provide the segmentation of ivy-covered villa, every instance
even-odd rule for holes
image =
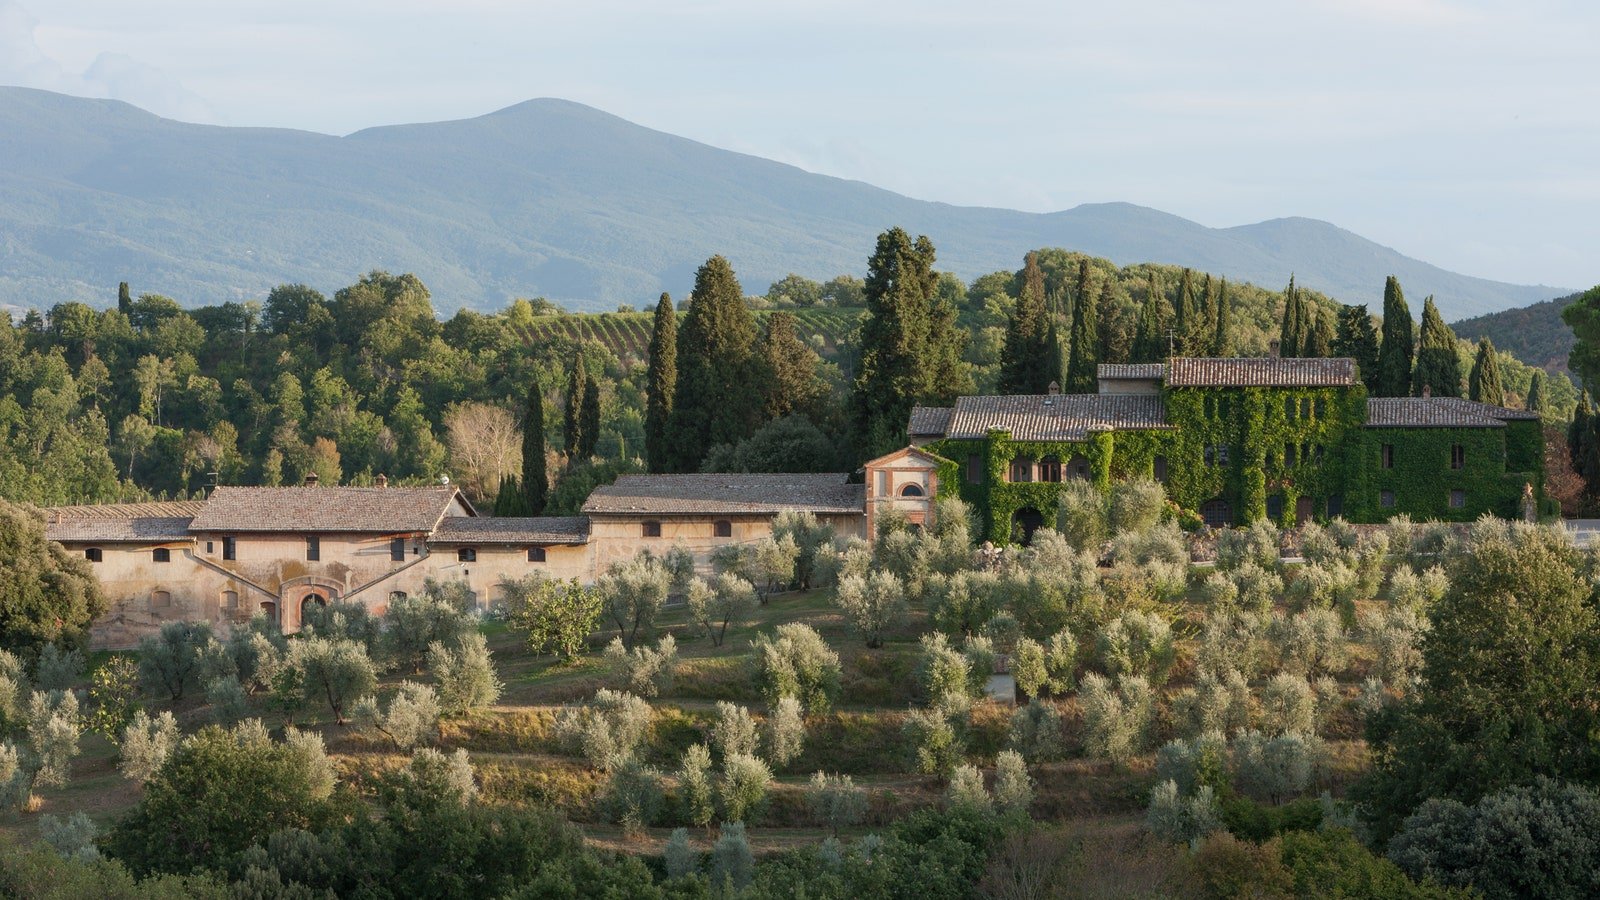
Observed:
[[[1026,541],[1037,526],[1051,519],[1064,482],[1085,479],[1104,489],[1116,480],[1147,475],[1165,484],[1171,499],[1212,526],[1245,524],[1266,517],[1286,527],[1316,517],[1374,523],[1404,512],[1417,519],[1470,520],[1486,512],[1511,517],[1523,514],[1526,493],[1542,491],[1543,437],[1537,414],[1450,397],[1368,398],[1350,358],[1173,358],[1165,364],[1101,365],[1097,393],[962,397],[950,408],[917,407],[909,420],[910,447],[867,464],[868,533],[876,511],[891,503],[917,522],[931,513],[931,497],[956,492],[981,514],[983,531],[991,541]]]

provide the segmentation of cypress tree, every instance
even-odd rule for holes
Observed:
[[[581,413],[580,438],[578,450],[580,459],[587,459],[595,457],[600,428],[600,399],[598,382],[592,377],[588,377],[584,386]]]
[[[1099,310],[1100,296],[1096,294],[1090,282],[1090,271],[1087,259],[1081,259],[1079,265],[1076,294],[1072,323],[1068,372],[1063,390],[1069,393],[1093,393],[1097,388],[1097,369],[1100,355],[1099,340]]]
[[[794,315],[784,311],[774,311],[765,320],[760,341],[759,356],[762,371],[761,388],[763,400],[763,416],[768,419],[776,419],[798,412],[809,412],[826,389],[817,377],[818,355],[797,337]]]
[[[647,375],[647,397],[645,431],[645,444],[648,467],[652,473],[670,472],[668,446],[668,437],[677,379],[677,321],[670,296],[663,291],[656,307],[649,349],[649,365]]]
[[[1128,361],[1130,354],[1130,341],[1124,313],[1117,303],[1113,278],[1107,278],[1101,284],[1096,312],[1098,319],[1097,337],[1098,363],[1119,364]]]
[[[677,381],[671,421],[671,471],[696,472],[710,447],[720,444],[737,444],[760,426],[761,395],[753,388],[759,373],[754,353],[756,330],[754,319],[744,300],[743,291],[728,261],[718,254],[699,267],[689,305],[677,335]]]
[[[860,329],[860,357],[851,397],[851,410],[860,449],[870,458],[904,445],[911,407],[920,404],[947,404],[970,388],[970,370],[962,359],[965,335],[957,328],[955,307],[937,296],[934,270],[935,248],[925,235],[913,241],[903,229],[895,227],[879,235],[863,287],[867,310]]]
[[[525,515],[534,516],[541,515],[547,502],[548,485],[542,392],[536,380],[530,380],[523,417],[522,474],[520,485],[526,511]]]
[[[1480,338],[1475,359],[1469,374],[1469,396],[1471,400],[1496,406],[1505,406],[1505,400],[1503,383],[1496,354],[1488,337]]]
[[[1336,333],[1332,348],[1332,355],[1336,357],[1347,357],[1355,360],[1360,377],[1370,393],[1376,391],[1378,368],[1378,349],[1377,334],[1365,305],[1345,305],[1340,308]]]
[[[1174,323],[1176,354],[1186,356],[1202,356],[1206,354],[1211,338],[1212,324],[1196,294],[1191,270],[1186,268],[1181,273],[1174,305],[1175,310]]]
[[[1411,389],[1414,340],[1412,319],[1398,280],[1392,275],[1386,279],[1382,328],[1382,341],[1379,349],[1377,387],[1375,392],[1378,396],[1399,397],[1408,395]]]
[[[1043,394],[1052,377],[1049,373],[1051,358],[1049,346],[1051,335],[1048,311],[1046,307],[1042,269],[1038,266],[1037,253],[1029,253],[1025,261],[1022,290],[1009,319],[998,380],[998,391],[1003,394]]]
[[[1140,309],[1130,355],[1131,362],[1138,363],[1158,362],[1166,359],[1171,350],[1166,332],[1166,317],[1163,309],[1167,304],[1160,291],[1153,271],[1149,276],[1145,297]]]
[[[1586,390],[1581,396],[1568,429],[1568,437],[1569,459],[1574,470],[1583,476],[1585,463],[1594,433],[1593,421],[1589,394]]]
[[[1546,382],[1546,377],[1543,369],[1535,369],[1532,378],[1530,387],[1525,404],[1526,409],[1543,417],[1547,413]]]
[[[1292,276],[1284,294],[1284,310],[1280,329],[1279,348],[1279,355],[1284,358],[1299,357],[1305,342],[1305,317],[1301,299]]]
[[[1421,396],[1427,387],[1433,396],[1460,397],[1462,376],[1457,348],[1457,340],[1453,331],[1444,323],[1431,295],[1425,301],[1413,381],[1415,395]]]
[[[508,475],[501,478],[497,494],[493,506],[493,515],[497,517],[523,517],[535,515],[528,506],[526,494],[521,490],[517,476]]]
[[[129,314],[131,310],[132,301],[130,288],[128,282],[123,281],[119,283],[118,292],[118,302],[117,307],[119,311],[125,315]]]
[[[1306,333],[1306,342],[1301,356],[1316,358],[1328,358],[1332,352],[1331,348],[1335,337],[1330,315],[1326,310],[1316,305],[1307,303],[1302,306],[1311,323]]]
[[[568,459],[569,463],[579,458],[579,451],[583,443],[582,426],[582,408],[585,390],[588,380],[581,347],[575,357],[569,376],[564,414],[564,451]]]
[[[1235,352],[1231,330],[1231,303],[1229,298],[1227,280],[1223,278],[1216,298],[1214,336],[1212,344],[1212,353],[1219,358],[1232,357]]]

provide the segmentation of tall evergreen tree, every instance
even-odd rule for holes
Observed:
[[[1307,303],[1302,306],[1311,323],[1306,332],[1306,342],[1303,348],[1302,356],[1314,358],[1326,358],[1330,356],[1335,335],[1330,314],[1320,306]]]
[[[1482,337],[1479,343],[1475,359],[1469,374],[1469,398],[1474,401],[1497,406],[1505,406],[1504,388],[1496,354],[1492,345],[1487,337]]]
[[[564,436],[564,451],[570,463],[580,457],[579,452],[583,442],[582,427],[582,409],[585,389],[588,382],[583,353],[580,347],[570,371],[567,387],[563,426]]]
[[[761,394],[752,388],[759,374],[754,352],[756,326],[740,285],[728,261],[719,255],[711,258],[697,270],[694,290],[677,336],[677,381],[671,423],[671,470],[678,472],[697,472],[709,448],[721,444],[737,444],[761,425]]]
[[[1279,355],[1285,358],[1298,357],[1302,355],[1306,337],[1305,331],[1306,319],[1301,298],[1292,275],[1284,294],[1284,311],[1280,329],[1279,346]]]
[[[530,379],[522,423],[523,432],[522,449],[522,472],[520,487],[527,516],[541,516],[547,501],[548,483],[542,391],[537,381]]]
[[[1086,258],[1080,260],[1072,322],[1068,371],[1063,390],[1069,393],[1093,393],[1097,388],[1097,369],[1100,357],[1099,310],[1100,296],[1091,284],[1089,264]]]
[[[1175,312],[1173,323],[1175,348],[1178,355],[1191,356],[1207,356],[1212,337],[1213,327],[1204,305],[1197,297],[1192,271],[1186,268],[1181,273],[1174,305]]]
[[[132,310],[132,301],[130,288],[128,282],[119,282],[117,310],[127,316]]]
[[[948,403],[971,387],[970,371],[962,358],[964,334],[956,328],[956,309],[937,295],[933,243],[924,235],[914,241],[898,226],[879,235],[864,285],[867,312],[860,329],[860,358],[851,395],[851,408],[861,450],[871,458],[904,445],[906,428],[913,405]]]
[[[760,340],[759,353],[762,375],[760,387],[763,398],[763,414],[766,419],[776,419],[795,413],[813,414],[818,400],[826,393],[826,385],[821,382],[817,374],[820,356],[797,337],[794,315],[784,311],[774,311],[766,318]]]
[[[1003,394],[1043,394],[1052,377],[1048,371],[1051,361],[1049,315],[1046,305],[1043,276],[1036,253],[1029,253],[1026,258],[1020,296],[1014,305],[1008,324],[998,380],[998,391]]]
[[[1444,322],[1430,295],[1425,301],[1413,381],[1414,393],[1418,396],[1423,395],[1426,388],[1433,396],[1460,397],[1462,389],[1462,376],[1456,336]]]
[[[1398,279],[1391,275],[1387,278],[1385,286],[1381,344],[1379,349],[1377,387],[1374,393],[1379,396],[1395,397],[1408,396],[1412,382],[1412,365],[1414,346],[1413,322]]]
[[[1145,298],[1139,312],[1129,361],[1136,363],[1158,362],[1166,359],[1170,354],[1170,344],[1167,332],[1165,309],[1167,304],[1156,281],[1155,274],[1150,272]]]
[[[580,459],[589,459],[595,457],[600,428],[600,395],[598,382],[592,377],[588,377],[584,386],[581,412],[580,437],[578,453]]]
[[[493,515],[497,517],[525,517],[535,515],[529,508],[526,495],[521,489],[518,478],[513,475],[506,475],[501,478],[493,506]]]
[[[1332,356],[1353,358],[1357,364],[1359,375],[1369,392],[1374,392],[1377,386],[1378,366],[1378,342],[1375,328],[1365,305],[1342,305],[1339,312],[1336,333],[1332,346]]]
[[[1568,429],[1568,439],[1569,459],[1575,471],[1582,475],[1590,444],[1593,440],[1594,428],[1590,397],[1586,390],[1581,395]]]
[[[1214,311],[1215,320],[1212,347],[1213,356],[1224,358],[1234,356],[1235,350],[1231,329],[1231,302],[1229,297],[1227,281],[1223,277],[1218,291]]]
[[[1543,418],[1548,411],[1548,400],[1546,395],[1547,389],[1545,372],[1541,369],[1535,369],[1532,378],[1525,404],[1527,410],[1538,414]]]
[[[1130,357],[1131,335],[1127,325],[1125,312],[1116,303],[1115,278],[1107,278],[1101,284],[1097,306],[1098,325],[1097,332],[1098,358],[1097,363],[1118,364],[1129,362]]]
[[[668,438],[677,380],[677,321],[670,296],[663,291],[656,307],[649,349],[649,365],[647,375],[647,396],[645,430],[645,444],[648,467],[652,473],[670,472]]]

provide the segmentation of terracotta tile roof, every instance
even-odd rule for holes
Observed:
[[[912,409],[908,427],[908,435],[915,437],[920,436],[944,436],[947,432],[954,409],[947,407],[925,407],[917,406]]]
[[[458,495],[458,488],[446,485],[418,487],[349,487],[325,486],[261,487],[222,486],[216,488],[190,527],[197,532],[432,532]]]
[[[189,501],[157,501],[111,504],[67,506],[49,508],[45,512],[48,521],[76,519],[125,519],[151,517],[158,518],[193,518],[205,507],[205,500]]]
[[[733,474],[623,475],[613,484],[597,488],[584,504],[583,513],[593,515],[686,514],[772,515],[787,510],[807,510],[817,513],[864,513],[864,485],[847,483],[848,475],[840,474]]]
[[[1536,413],[1485,404],[1461,398],[1444,397],[1408,398],[1368,398],[1367,403],[1367,427],[1467,427],[1490,428],[1504,427],[1506,421],[1537,419]]]
[[[191,517],[138,516],[117,518],[106,516],[92,516],[81,518],[65,518],[47,521],[46,536],[48,540],[64,543],[163,543],[189,540]]]
[[[446,516],[429,538],[430,542],[453,544],[585,544],[588,538],[588,519],[584,517],[480,517]]]
[[[1166,384],[1170,387],[1317,387],[1348,386],[1356,384],[1355,362],[1348,358],[1229,358],[1219,359],[1174,357],[1167,367]]]
[[[1090,432],[1135,429],[1172,428],[1166,421],[1164,403],[1158,395],[1070,394],[1066,395],[1020,395],[963,397],[958,399],[948,433],[950,438],[971,439],[984,438],[992,429],[1005,429],[1018,441],[1083,441]]]
[[[1098,364],[1097,369],[1097,379],[1104,380],[1157,380],[1165,378],[1166,368],[1165,364],[1159,363],[1140,363],[1136,364]]]

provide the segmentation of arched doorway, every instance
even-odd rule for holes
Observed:
[[[327,596],[319,590],[313,590],[306,593],[302,598],[299,613],[300,622],[303,628],[309,617],[308,613],[313,605],[326,608],[327,604]]]
[[[1011,539],[1015,542],[1026,546],[1030,544],[1035,532],[1044,524],[1043,516],[1037,509],[1026,507],[1015,512],[1012,518]]]
[[[274,627],[281,628],[281,624],[278,614],[278,605],[275,601],[265,600],[260,603],[260,610],[265,617]]]
[[[1219,498],[1208,501],[1201,505],[1199,512],[1206,525],[1213,528],[1230,527],[1233,523],[1233,516],[1230,504],[1224,499]]]

